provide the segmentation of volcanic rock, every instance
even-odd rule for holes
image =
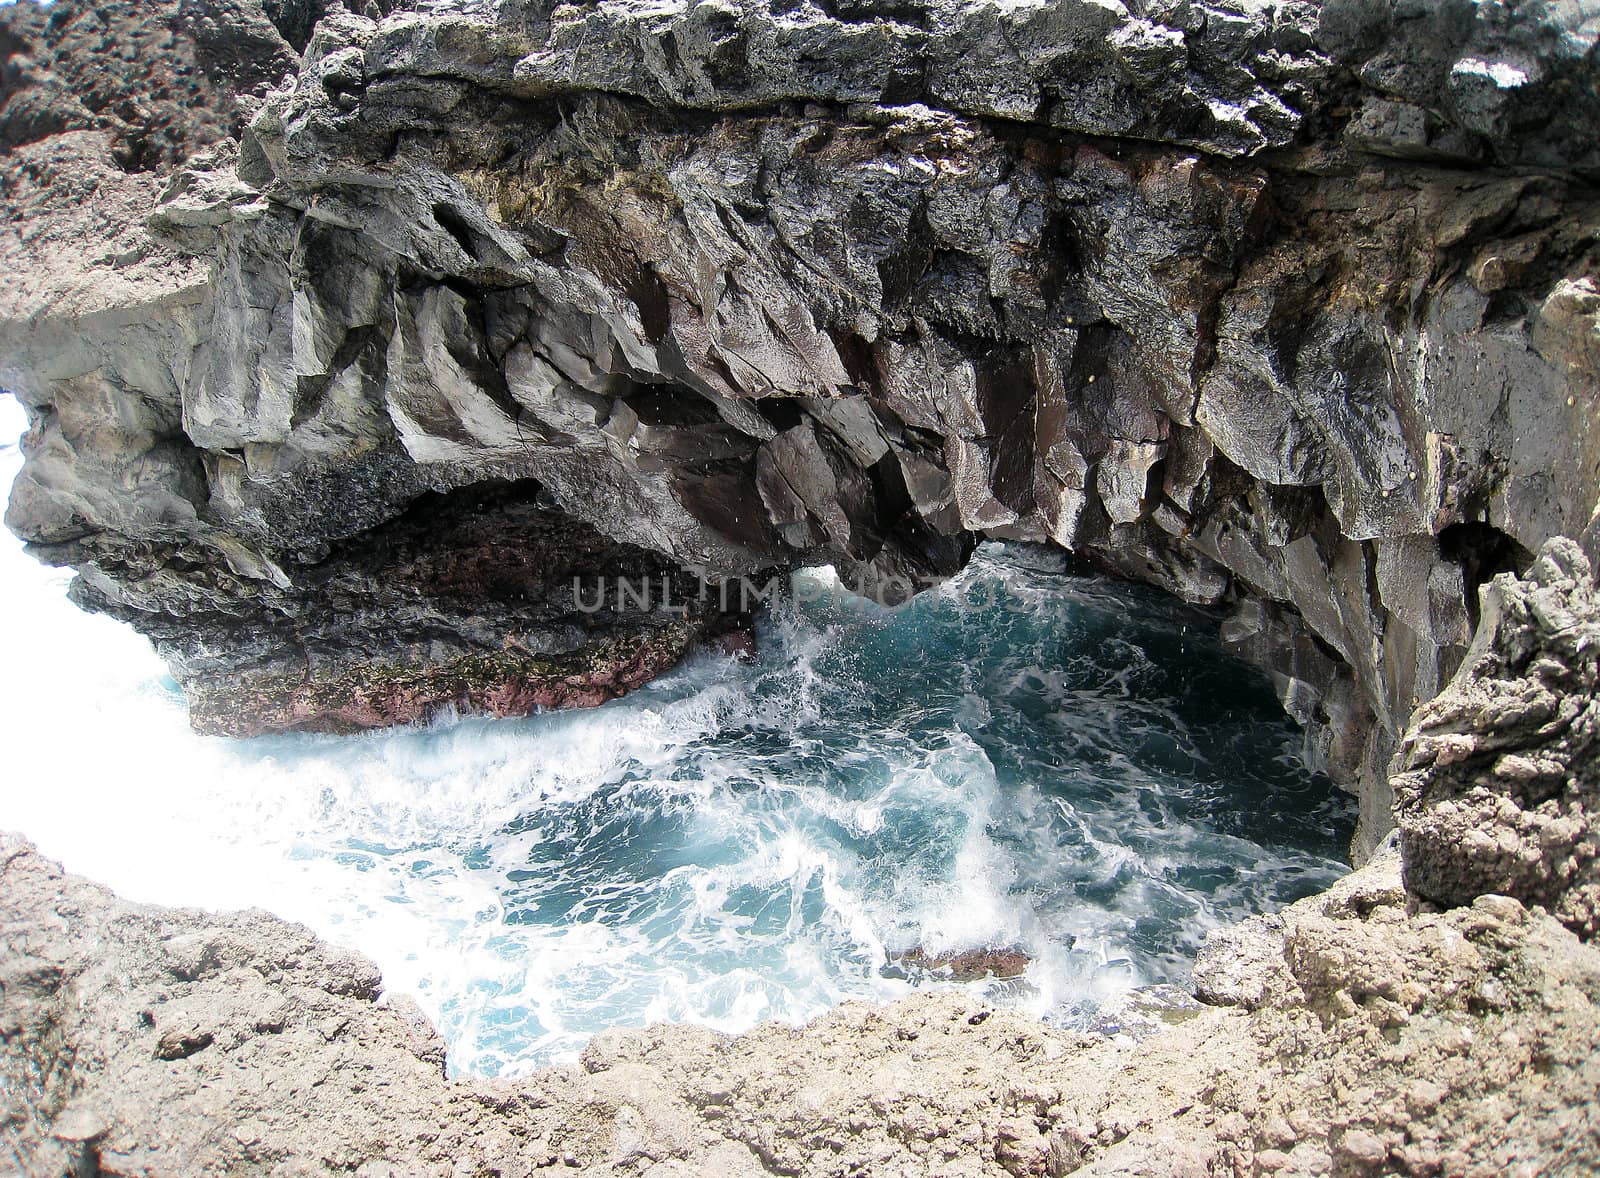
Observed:
[[[1016,947],[980,948],[944,953],[930,953],[919,946],[908,951],[891,955],[891,970],[911,976],[928,975],[937,978],[965,982],[991,977],[998,979],[1010,979],[1022,976],[1032,960],[1026,952]]]
[[[1600,612],[1589,560],[1570,540],[1551,540],[1521,580],[1509,573],[1495,578],[1483,591],[1483,618],[1471,649],[1449,688],[1420,709],[1399,755],[1393,785],[1407,887],[1430,901],[1449,906],[1469,904],[1482,895],[1500,895],[1542,906],[1585,940],[1600,933],[1600,664]]]
[[[593,700],[667,667],[688,644],[595,637],[570,692],[546,691],[537,651],[569,641],[563,620],[533,609],[482,632],[440,606],[438,664],[404,627],[390,650],[358,616],[346,632],[320,595],[382,528],[479,488],[515,483],[607,540],[717,578],[821,563],[888,603],[957,570],[981,538],[1047,542],[1226,613],[1230,648],[1266,668],[1321,764],[1361,796],[1360,858],[1391,824],[1385,769],[1416,709],[1451,679],[1472,636],[1479,586],[1564,534],[1597,556],[1597,267],[1597,27],[1580,6],[1378,3],[1022,4],[603,3],[577,6],[433,0],[397,10],[226,0],[5,9],[4,260],[12,281],[0,299],[0,374],[34,420],[7,521],[43,558],[79,568],[85,605],[116,610],[155,636],[208,729],[240,732],[403,719],[450,695],[496,711]],[[275,686],[208,703],[215,672],[251,664],[266,649]],[[292,664],[316,686],[295,697],[283,679]],[[471,690],[465,654],[494,664]],[[181,95],[143,78],[192,79]]]

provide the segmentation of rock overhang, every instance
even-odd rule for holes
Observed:
[[[1235,648],[1263,663],[1337,775],[1364,783],[1366,843],[1386,824],[1385,764],[1413,708],[1439,690],[1466,647],[1478,583],[1554,534],[1586,535],[1596,495],[1592,198],[1584,183],[1594,149],[1569,133],[1584,120],[1594,39],[1553,7],[1446,22],[1402,5],[1160,5],[1138,18],[1112,4],[834,6],[746,4],[420,5],[378,19],[328,12],[289,82],[247,100],[243,137],[178,170],[159,201],[139,188],[127,204],[154,214],[140,244],[158,283],[206,266],[205,285],[134,300],[74,343],[70,370],[47,346],[75,330],[42,295],[29,337],[7,347],[40,435],[11,518],[105,586],[149,566],[152,543],[252,584],[298,578],[428,496],[500,480],[533,480],[578,524],[676,563],[724,573],[827,562],[870,590],[952,572],[980,536],[1056,543],[1194,600],[1227,605]],[[135,470],[174,505],[105,493]],[[1481,74],[1500,88],[1499,106],[1450,97]],[[91,265],[73,289],[106,297],[110,277]],[[1560,91],[1561,116],[1531,122],[1527,110]],[[155,594],[137,616],[173,614],[178,600]],[[49,249],[20,249],[36,271]]]

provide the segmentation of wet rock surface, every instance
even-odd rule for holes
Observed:
[[[453,493],[424,495],[397,518],[352,538],[324,560],[299,570],[295,583],[275,568],[269,583],[251,582],[238,565],[180,579],[169,570],[200,562],[182,549],[159,545],[121,553],[119,563],[89,562],[71,591],[78,604],[133,622],[154,640],[185,688],[195,729],[238,736],[287,731],[344,732],[423,721],[443,709],[517,715],[544,709],[596,706],[670,670],[696,642],[734,651],[753,648],[749,616],[767,585],[757,577],[732,585],[693,576],[653,552],[612,541],[553,507],[537,483],[480,484]],[[74,559],[68,543],[51,553],[58,560]]]
[[[1003,980],[1023,977],[1031,960],[1026,952],[1016,947],[980,948],[951,952],[929,952],[919,946],[906,952],[894,954],[886,969],[900,976],[972,981],[990,977]]]
[[[19,278],[0,308],[0,380],[20,393],[36,422],[7,520],[45,555],[84,570],[86,603],[138,595],[146,629],[181,631],[191,596],[307,585],[266,629],[284,645],[344,546],[451,491],[497,481],[536,481],[555,509],[613,540],[719,576],[826,561],[861,589],[893,602],[959,567],[981,537],[1051,542],[1195,601],[1225,606],[1230,646],[1267,669],[1329,769],[1363,796],[1362,855],[1389,825],[1384,769],[1415,708],[1448,681],[1469,641],[1479,585],[1564,533],[1593,550],[1600,467],[1596,438],[1595,19],[1580,6],[1156,5],[1139,15],[1105,4],[841,6],[427,3],[401,9],[205,3],[88,10],[68,0],[45,15],[7,11],[7,263]],[[238,107],[195,98],[183,117],[83,114],[65,100],[90,23],[160,29],[151,69],[207,68],[206,46],[225,31]],[[116,165],[136,122],[164,168],[164,179]],[[276,726],[272,709],[236,716],[240,732]],[[316,645],[356,642],[314,625]],[[342,706],[333,691],[298,710]]]
[[[1393,854],[1273,919],[1212,936],[1197,975],[1221,978],[1240,952],[1255,962],[1263,982],[1239,1005],[1198,1006],[1161,993],[1133,1001],[1097,1034],[1058,1029],[961,995],[934,992],[881,1008],[849,1003],[802,1029],[769,1023],[735,1039],[684,1025],[604,1033],[576,1064],[509,1081],[446,1080],[443,1045],[407,997],[384,994],[372,964],[261,912],[215,914],[132,905],[58,867],[9,835],[0,842],[0,1140],[24,1173],[66,1173],[74,1164],[105,1175],[264,1173],[799,1175],[1296,1174],[1490,1175],[1585,1172],[1600,1164],[1600,1129],[1591,1100],[1600,1078],[1600,953],[1549,917],[1502,896],[1444,913],[1411,913]],[[1229,986],[1211,982],[1212,1002],[1235,1002]]]

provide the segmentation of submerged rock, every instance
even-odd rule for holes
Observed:
[[[1164,983],[1150,986],[1143,986],[1111,998],[1093,1010],[1089,1016],[1080,1021],[1084,1033],[1112,1038],[1123,1037],[1136,1041],[1148,1038],[1200,1015],[1205,1010],[1205,1005],[1186,989],[1177,985]]]
[[[901,953],[892,954],[886,970],[897,976],[927,977],[964,982],[992,978],[1004,980],[1024,976],[1031,959],[1026,952],[1016,947],[982,948],[931,954],[919,946]]]

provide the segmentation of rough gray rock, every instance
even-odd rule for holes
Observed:
[[[267,17],[284,3],[262,5],[255,0],[105,0],[101,3],[48,6],[26,3],[11,7],[0,20],[0,151],[10,151],[64,132],[97,130],[110,135],[109,155],[119,169],[166,172],[198,148],[239,134],[244,120],[237,98],[258,98],[296,68],[298,59]]]
[[[755,579],[732,585],[690,576],[654,552],[614,542],[542,501],[538,485],[480,483],[446,495],[426,494],[395,519],[361,533],[289,581],[274,565],[259,579],[249,552],[234,553],[227,567],[179,580],[169,570],[190,558],[178,545],[153,545],[87,565],[70,592],[78,604],[133,622],[158,643],[188,692],[190,721],[197,731],[241,735],[294,730],[340,732],[425,721],[442,707],[497,714],[598,705],[656,678],[700,641],[753,643],[749,616],[765,586]],[[335,500],[346,488],[301,485],[305,496],[321,490]],[[72,560],[73,544],[53,548],[54,558]]]
[[[1449,688],[1421,708],[1398,756],[1393,785],[1407,887],[1422,897],[1443,905],[1463,905],[1492,892],[1544,907],[1584,939],[1600,933],[1600,633],[1600,608],[1588,559],[1571,541],[1551,541],[1520,580],[1510,574],[1498,577],[1483,591],[1483,619],[1471,649]]]
[[[1132,1035],[1125,1010],[1103,1034],[1077,1034],[949,993],[932,992],[882,1008],[849,1003],[802,1029],[767,1023],[736,1039],[684,1025],[604,1033],[575,1065],[502,1082],[445,1079],[443,1045],[408,999],[384,994],[372,964],[260,912],[217,914],[131,905],[0,835],[0,1155],[30,1174],[172,1175],[520,1175],[560,1173],[736,1178],[761,1175],[985,1176],[1291,1174],[1492,1176],[1588,1172],[1600,1165],[1600,1127],[1592,1101],[1600,1076],[1600,950],[1504,896],[1447,913],[1408,915],[1393,856],[1283,913],[1274,942],[1275,981],[1250,1011],[1161,1001],[1161,1016]]]
[[[1597,339],[1594,20],[1575,4],[1417,6],[1407,3],[1145,5],[1137,17],[1116,3],[832,5],[426,3],[376,19],[332,8],[310,37],[295,76],[246,109],[242,135],[192,159],[159,193],[117,177],[118,216],[101,225],[35,162],[52,151],[60,174],[91,168],[93,131],[38,139],[7,156],[24,221],[4,243],[18,285],[0,308],[0,378],[29,404],[35,423],[8,522],[46,557],[77,563],[96,603],[130,596],[180,670],[187,601],[218,577],[280,603],[247,626],[206,632],[219,664],[248,662],[264,631],[282,646],[316,593],[275,597],[267,585],[319,585],[319,566],[432,494],[508,479],[536,485],[560,511],[611,539],[720,575],[830,561],[864,590],[893,601],[958,568],[981,537],[1050,542],[1229,613],[1229,643],[1266,668],[1328,769],[1362,795],[1361,855],[1390,824],[1385,769],[1414,708],[1447,682],[1469,641],[1479,584],[1563,533],[1595,547]]]

